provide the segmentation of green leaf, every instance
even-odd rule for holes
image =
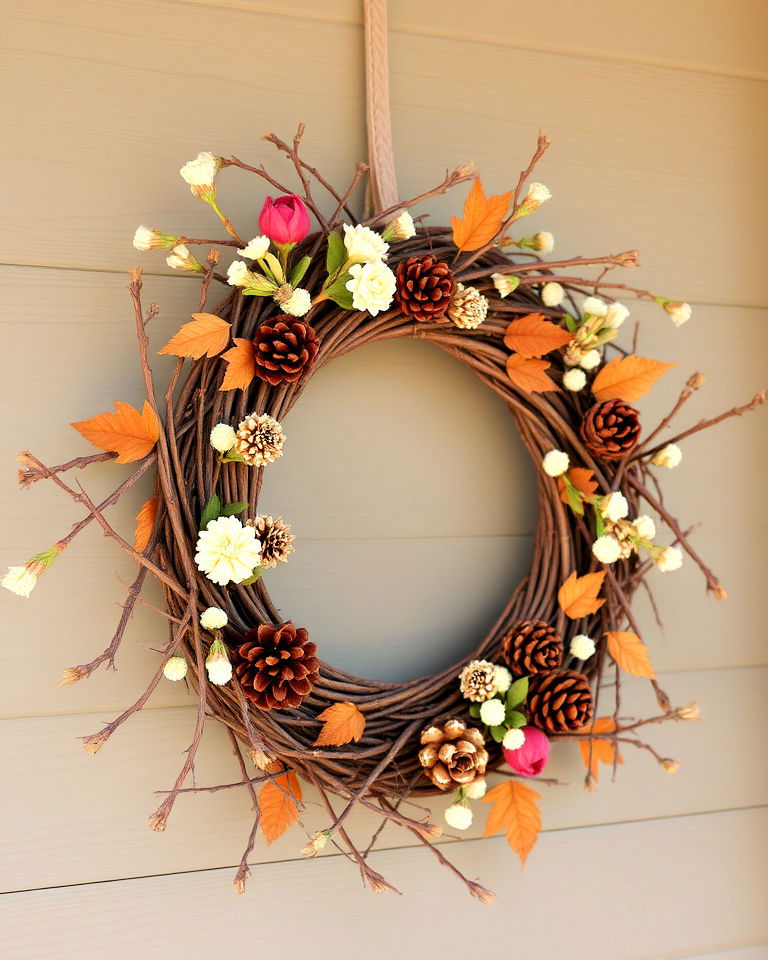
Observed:
[[[218,495],[214,494],[206,504],[202,513],[200,523],[200,530],[205,530],[208,523],[212,520],[218,519],[221,515],[222,509],[222,504]]]
[[[568,314],[563,314],[563,320],[568,331],[572,333],[576,331],[578,324],[576,320]]]
[[[594,504],[595,522],[596,538],[603,536],[605,532],[605,525],[598,504]]]
[[[353,309],[353,296],[351,291],[347,290],[345,284],[351,278],[349,273],[346,273],[334,283],[325,290],[328,297],[341,307],[345,309]]]
[[[529,682],[528,677],[522,677],[513,683],[509,689],[506,696],[506,705],[509,709],[513,709],[518,706],[526,700],[528,693],[528,688]]]
[[[496,743],[501,743],[503,739],[506,732],[506,725],[499,725],[490,727],[490,732],[493,739]]]
[[[303,278],[311,262],[311,258],[308,256],[304,256],[295,265],[291,273],[289,282],[295,288]]]
[[[480,717],[480,704],[476,703],[472,703],[469,708],[469,712],[470,716],[476,719]]]
[[[506,723],[513,728],[519,728],[525,726],[527,721],[525,715],[518,711],[507,709],[506,716]]]
[[[249,505],[248,502],[239,501],[234,503],[229,504],[224,507],[221,512],[221,516],[234,516],[242,512],[247,509]]]
[[[347,254],[345,245],[341,235],[337,232],[333,232],[328,235],[327,241],[328,247],[326,261],[326,267],[329,277],[333,276],[343,265],[347,259]]]
[[[256,582],[261,576],[264,570],[263,566],[257,566],[253,571],[252,575],[246,579],[240,582],[239,586],[247,586],[252,584]]]
[[[583,516],[584,512],[584,509],[580,493],[575,487],[575,486],[566,479],[565,484],[566,493],[570,508],[577,516]]]
[[[265,291],[253,288],[244,288],[242,291],[243,295],[265,297],[269,297],[273,295],[274,291]]]

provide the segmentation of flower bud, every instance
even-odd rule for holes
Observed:
[[[665,771],[671,774],[675,773],[679,770],[680,766],[680,762],[670,758],[664,758],[659,762]]]
[[[330,831],[323,831],[315,834],[301,850],[301,855],[308,858],[316,856],[318,852],[324,848],[330,836]]]
[[[159,232],[154,228],[141,225],[136,230],[134,235],[133,244],[134,248],[141,250],[147,250],[161,248],[172,248],[177,242],[178,238]]]
[[[525,777],[531,777],[538,776],[544,769],[548,761],[550,746],[550,742],[544,733],[535,726],[526,726],[522,728],[525,739],[522,745],[516,749],[502,749],[506,763],[516,772]]]
[[[666,546],[661,548],[657,555],[654,558],[654,562],[658,569],[663,572],[667,572],[676,570],[682,567],[683,557],[681,550],[672,546]]]
[[[505,707],[503,702],[497,698],[493,698],[482,702],[480,709],[480,718],[485,725],[490,726],[497,726],[503,723],[505,718]]]
[[[679,302],[667,301],[664,305],[664,309],[670,316],[674,324],[679,327],[689,320],[692,314],[692,307],[686,302]]]
[[[672,469],[678,466],[682,459],[682,452],[679,446],[673,443],[669,443],[665,447],[658,451],[651,457],[650,462],[656,466]]]
[[[62,545],[57,544],[51,548],[36,555],[23,565],[9,567],[8,572],[0,583],[5,588],[21,597],[28,598],[42,575],[47,571],[63,548]]]
[[[622,553],[621,545],[614,537],[605,535],[598,538],[592,545],[592,552],[596,559],[605,564],[611,564],[618,560]]]
[[[406,211],[404,211],[386,225],[382,233],[382,239],[388,243],[404,241],[411,238],[416,234],[414,222],[410,214]]]
[[[273,243],[283,246],[293,245],[304,239],[309,231],[310,225],[309,214],[301,198],[294,194],[280,196],[274,200],[270,197],[266,198],[259,217],[259,228]]]
[[[221,453],[225,453],[232,449],[236,441],[237,437],[236,432],[231,425],[224,423],[218,423],[212,429],[210,435],[210,443],[213,448]]]
[[[535,234],[530,240],[529,247],[534,250],[543,253],[548,253],[552,251],[554,247],[554,238],[552,233],[543,231]]]
[[[546,474],[552,477],[558,477],[565,473],[569,469],[570,460],[567,453],[553,449],[546,454],[542,461],[542,466]]]
[[[223,609],[216,607],[209,607],[200,615],[200,623],[203,629],[211,631],[224,629],[228,622],[228,617],[226,613]]]
[[[170,255],[166,258],[166,262],[170,267],[191,272],[204,272],[203,266],[184,244],[179,244],[173,247]]]
[[[495,273],[491,275],[494,286],[502,299],[506,297],[514,291],[519,285],[520,281],[518,277],[507,274]]]
[[[547,306],[552,307],[558,306],[563,300],[565,293],[564,289],[561,284],[554,282],[549,282],[544,284],[541,293],[542,302]]]
[[[444,815],[446,823],[451,827],[458,830],[466,830],[471,826],[473,818],[472,811],[469,805],[464,802],[458,802],[450,805],[446,810]]]
[[[232,666],[229,660],[226,649],[222,641],[217,638],[211,645],[205,663],[209,681],[216,685],[225,685],[232,677]]]
[[[163,673],[166,679],[174,682],[182,680],[186,676],[188,667],[186,659],[182,656],[172,656],[165,664],[163,668]]]
[[[551,198],[551,192],[543,183],[535,182],[530,185],[526,194],[516,212],[518,217],[526,216],[532,213],[536,210],[545,202]]]
[[[576,367],[572,367],[563,374],[563,386],[570,391],[577,392],[583,389],[586,384],[586,375],[583,370]]]
[[[596,646],[594,640],[585,634],[580,634],[573,637],[570,644],[570,654],[577,659],[584,661],[590,658],[595,652]]]
[[[674,710],[677,719],[688,721],[699,721],[701,717],[700,705],[696,700]]]

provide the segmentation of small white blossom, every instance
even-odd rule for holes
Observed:
[[[250,526],[244,526],[238,518],[233,516],[224,516],[210,521],[205,530],[200,531],[196,546],[195,562],[200,570],[213,582],[223,586],[230,582],[239,583],[251,576],[261,557],[261,543],[256,537],[255,529]]]
[[[484,701],[481,705],[480,710],[480,718],[485,725],[489,726],[497,726],[503,723],[505,718],[505,707],[503,702],[496,698]]]
[[[226,648],[220,639],[216,639],[211,645],[208,656],[205,663],[209,681],[216,685],[225,685],[232,677],[232,666],[229,660]]]
[[[618,560],[622,553],[621,546],[617,540],[610,536],[601,536],[592,544],[592,552],[596,559],[605,564],[610,564]]]
[[[629,315],[629,309],[624,305],[618,302],[608,304],[605,315],[604,325],[615,329],[621,326],[625,320]]]
[[[502,299],[506,297],[518,287],[520,282],[519,278],[512,275],[497,273],[491,275],[494,286]]]
[[[212,429],[210,435],[210,443],[213,448],[221,453],[227,453],[234,445],[237,438],[236,432],[231,425],[224,423],[218,423]]]
[[[451,827],[458,830],[466,830],[471,826],[473,817],[471,808],[465,803],[454,803],[447,808],[444,815],[446,823]]]
[[[592,370],[600,364],[602,360],[602,354],[596,349],[590,349],[583,354],[578,364],[585,370]]]
[[[594,297],[587,297],[582,304],[582,312],[584,316],[603,317],[606,315],[608,309],[606,304],[600,298]]]
[[[311,294],[306,290],[302,288],[295,288],[288,300],[282,303],[281,307],[284,313],[291,316],[302,317],[308,312],[312,304]]]
[[[574,658],[584,661],[588,659],[594,654],[596,647],[594,640],[585,634],[580,634],[573,637],[570,644],[570,653]]]
[[[565,473],[569,469],[570,460],[567,453],[553,449],[546,454],[542,461],[542,466],[546,474],[552,477],[558,477]]]
[[[575,392],[582,390],[586,384],[586,375],[584,371],[576,366],[566,371],[563,377],[563,384],[566,389]]]
[[[470,800],[477,800],[482,798],[485,794],[487,790],[487,782],[483,779],[478,778],[463,788],[466,795]]]
[[[494,671],[494,685],[497,693],[506,693],[512,683],[512,674],[507,668],[502,665],[496,665]]]
[[[545,202],[551,198],[551,192],[543,183],[535,182],[530,185],[524,198],[517,211],[517,216],[524,216],[533,212],[537,209]]]
[[[641,540],[648,541],[652,541],[656,534],[656,526],[654,521],[650,516],[642,515],[636,518],[633,522],[636,537]]]
[[[2,586],[21,597],[28,598],[36,585],[39,577],[25,566],[11,566],[2,581]]]
[[[525,742],[525,734],[522,728],[510,728],[505,732],[502,742],[502,747],[507,750],[516,750],[523,746]]]
[[[675,711],[676,718],[687,721],[699,721],[701,718],[701,712],[699,703],[697,701],[693,701],[681,707],[677,708]]]
[[[349,263],[375,263],[385,258],[389,249],[389,245],[385,241],[380,234],[363,225],[351,226],[344,223],[344,242]]]
[[[166,663],[163,668],[163,673],[166,679],[175,682],[182,680],[186,676],[188,667],[186,659],[182,656],[172,656]]]
[[[244,261],[236,260],[230,264],[227,270],[228,284],[236,286],[247,287],[252,273]]]
[[[267,236],[261,235],[250,240],[244,249],[238,249],[238,253],[242,256],[251,259],[259,260],[263,258],[268,251],[271,241]]]
[[[195,160],[189,161],[180,168],[180,175],[189,185],[194,195],[203,198],[212,194],[216,175],[221,166],[221,159],[210,152],[200,152]]]
[[[673,443],[669,443],[662,449],[656,452],[651,458],[650,462],[656,466],[671,469],[675,468],[681,463],[682,457],[682,451],[679,446]]]
[[[301,854],[305,857],[315,857],[325,846],[330,836],[330,831],[321,831],[308,839],[307,843],[302,849]]]
[[[554,238],[552,233],[543,231],[537,233],[532,237],[530,247],[538,252],[547,253],[552,252],[554,245]]]
[[[363,311],[367,310],[370,315],[374,316],[390,307],[396,290],[396,281],[394,273],[382,261],[352,264],[349,271],[352,278],[344,285],[353,295],[353,309]]]
[[[225,611],[218,607],[208,607],[200,616],[200,623],[203,628],[210,631],[223,629],[228,623],[228,617]]]
[[[547,306],[552,307],[558,306],[563,300],[565,293],[564,289],[561,284],[554,282],[549,282],[543,285],[541,293],[542,302]]]
[[[416,233],[414,222],[410,214],[406,211],[404,211],[386,225],[382,233],[383,240],[387,242],[400,242],[412,238]]]
[[[674,324],[679,327],[689,320],[692,314],[692,306],[686,302],[678,302],[668,301],[664,304],[664,308],[671,318]]]
[[[678,569],[682,566],[683,558],[681,550],[672,546],[664,546],[654,559],[654,563],[660,571],[665,572],[673,571]]]
[[[172,249],[170,254],[166,259],[166,263],[173,268],[193,272],[204,272],[204,267],[184,244],[178,244]]]
[[[174,246],[177,242],[177,238],[173,236],[164,234],[158,231],[154,228],[141,225],[136,230],[134,235],[133,244],[134,248],[141,250],[147,250],[161,248],[169,248]]]
[[[618,491],[614,491],[603,497],[600,507],[601,516],[605,519],[611,522],[616,522],[627,517],[629,512],[629,506],[627,501],[623,494]]]

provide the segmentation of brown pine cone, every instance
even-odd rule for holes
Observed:
[[[593,715],[593,704],[591,690],[586,677],[574,671],[567,670],[561,673],[540,674],[531,677],[527,701],[527,709],[530,722],[548,734],[556,734],[576,731],[590,722]]]
[[[281,383],[296,382],[311,366],[320,347],[314,329],[306,322],[283,314],[279,314],[262,322],[256,332],[253,343],[257,376],[274,386]]]
[[[282,517],[275,518],[267,515],[259,515],[255,518],[247,520],[245,525],[255,527],[256,535],[261,544],[261,557],[259,565],[265,568],[273,568],[280,562],[288,562],[288,557],[294,550],[293,543],[295,536],[289,534],[291,525],[286,523]]]
[[[420,322],[443,321],[451,301],[455,286],[455,281],[448,265],[431,255],[419,257],[412,257],[400,262],[396,270],[396,301],[402,313]]]
[[[503,639],[503,655],[511,671],[517,675],[544,674],[557,670],[562,663],[563,651],[563,643],[557,632],[543,620],[530,620],[518,623]]]
[[[620,459],[636,445],[640,432],[639,414],[637,410],[623,401],[614,399],[593,405],[584,416],[581,427],[581,435],[589,451],[596,457],[603,460]]]
[[[234,451],[241,456],[246,464],[253,466],[264,466],[273,462],[278,457],[282,456],[282,448],[286,439],[279,422],[267,414],[251,413],[238,426]]]
[[[484,737],[478,728],[467,727],[460,719],[450,719],[441,724],[429,726],[422,731],[420,740],[422,747],[419,753],[419,759],[426,775],[436,787],[444,791],[450,787],[466,786],[476,780],[484,779],[488,758]]]
[[[308,640],[308,631],[303,628],[297,628],[289,621],[276,627],[264,624],[244,634],[233,652],[234,673],[242,685],[245,696],[263,710],[297,708],[311,690],[319,675],[320,662],[316,657],[316,645]]]

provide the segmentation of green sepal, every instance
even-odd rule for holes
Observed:
[[[275,290],[268,291],[264,291],[253,288],[243,288],[242,292],[244,296],[249,296],[270,297],[274,295]]]
[[[499,725],[490,727],[490,732],[493,739],[497,744],[502,742],[507,729],[505,725]]]
[[[200,526],[201,531],[206,529],[209,522],[219,518],[222,513],[222,504],[218,495],[214,494],[206,504],[201,515]]]
[[[343,238],[336,231],[329,233],[327,240],[328,246],[326,260],[326,270],[330,278],[343,266],[347,259],[347,253]]]
[[[327,288],[326,293],[327,297],[344,309],[353,309],[353,296],[351,291],[347,290],[345,284],[351,277],[349,273],[346,273],[329,287]]]
[[[528,693],[529,680],[527,676],[518,679],[511,685],[506,695],[506,708],[513,709],[526,701]]]
[[[596,538],[602,537],[605,532],[605,525],[598,504],[594,504]]]
[[[267,252],[263,259],[269,267],[269,271],[276,282],[281,286],[285,281],[285,277],[282,266],[276,257],[271,252]]]
[[[238,501],[224,506],[221,512],[220,516],[235,516],[247,509],[249,505],[248,502]]]
[[[577,321],[567,313],[563,315],[563,321],[565,325],[567,330],[571,333],[575,332],[578,326]]]
[[[311,258],[308,256],[304,256],[295,265],[291,273],[289,283],[295,288],[303,278],[311,262]]]
[[[508,709],[505,717],[507,725],[512,728],[519,728],[525,726],[527,721],[525,715],[518,711]]]
[[[480,704],[476,703],[472,703],[469,708],[469,713],[472,718],[478,719],[480,716]]]
[[[240,582],[238,586],[247,586],[252,584],[256,582],[261,576],[265,568],[261,566],[257,566],[253,571],[250,577]]]
[[[230,450],[220,455],[219,459],[221,463],[234,462],[245,462],[243,457],[239,454]]]

